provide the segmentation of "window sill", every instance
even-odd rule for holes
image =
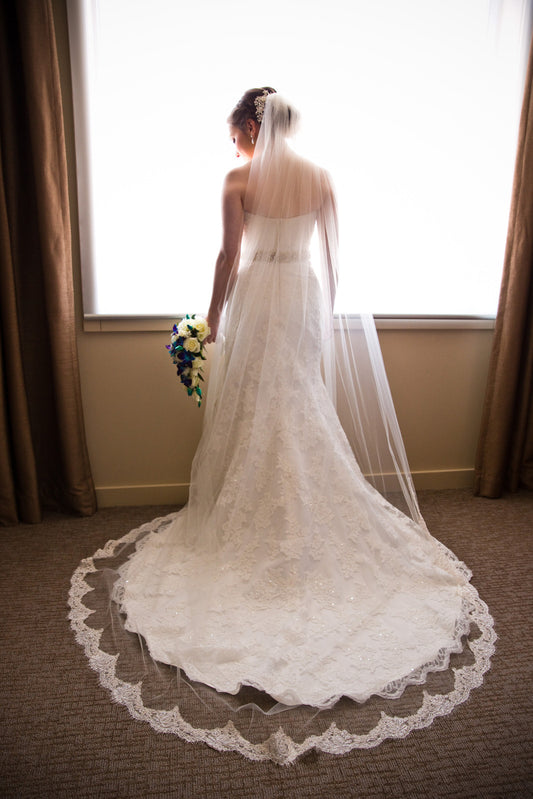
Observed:
[[[493,329],[495,324],[495,317],[463,316],[387,316],[375,315],[375,321],[377,330],[428,330],[437,329],[441,330],[454,329],[464,330],[473,329]],[[107,316],[85,315],[83,322],[83,331],[89,333],[130,332],[168,332],[179,317]]]

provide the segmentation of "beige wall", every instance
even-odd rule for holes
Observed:
[[[66,19],[64,0],[53,0],[63,88],[72,202],[73,244],[80,365],[84,410],[90,457],[100,505],[182,502],[186,497],[191,462],[200,433],[202,413],[180,388],[164,348],[168,333],[143,331],[84,332],[82,324],[74,146]],[[392,391],[412,470],[418,487],[450,487],[471,485],[473,467],[492,333],[491,329],[386,329],[379,332]]]
[[[201,430],[202,411],[186,395],[179,385],[164,346],[168,339],[167,332],[126,332],[86,333],[79,331],[79,347],[84,409],[90,455],[100,505],[182,502],[186,497],[191,462]],[[475,452],[492,332],[488,330],[381,330],[380,338],[393,396],[417,488],[447,488],[471,485]]]
[[[491,329],[458,329],[436,330],[387,330],[381,332],[380,337],[388,376],[411,468],[418,488],[449,488],[473,485],[473,469],[493,333]]]

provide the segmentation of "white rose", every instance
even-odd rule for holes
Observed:
[[[200,381],[199,380],[198,376],[191,376],[191,387],[194,388],[198,386]]]
[[[201,348],[200,343],[197,338],[191,337],[184,340],[183,345],[184,349],[190,352],[195,353],[199,352]]]
[[[209,334],[210,330],[206,320],[202,317],[198,317],[197,319],[193,320],[193,326],[197,332],[197,336],[199,341],[203,341]]]
[[[198,358],[195,358],[191,365],[194,369],[198,370],[198,369],[202,368],[203,364],[204,363],[202,359],[197,357]]]
[[[180,336],[185,337],[191,336],[190,335],[189,325],[192,325],[192,320],[184,318],[178,325],[178,332]]]

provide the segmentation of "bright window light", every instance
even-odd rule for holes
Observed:
[[[531,2],[524,0],[272,0],[260,8],[242,0],[149,0],[68,0],[75,105],[84,303],[85,314],[163,316],[206,311],[221,235],[220,192],[224,175],[235,163],[226,123],[228,114],[245,89],[270,84],[301,108],[303,127],[295,146],[330,170],[338,190],[341,219],[342,280],[338,310],[400,315],[493,315],[496,311],[504,254],[520,108],[531,23]]]

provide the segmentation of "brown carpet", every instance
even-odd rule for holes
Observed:
[[[384,797],[533,797],[531,642],[532,625],[531,544],[533,533],[533,493],[523,493],[495,501],[474,497],[467,491],[421,492],[421,507],[431,531],[473,569],[475,585],[491,609],[499,638],[493,664],[482,688],[474,690],[467,702],[429,728],[369,750],[355,750],[343,757],[311,752],[289,767],[250,762],[237,753],[220,753],[202,744],[188,744],[171,735],[157,734],[146,724],[134,721],[123,707],[112,703],[92,671],[68,624],[66,603],[71,575],[81,559],[146,520],[171,511],[166,507],[105,509],[90,519],[74,519],[50,514],[43,524],[0,529],[2,622],[0,639],[3,695],[0,738],[0,795],[4,797],[191,797],[233,799]]]

